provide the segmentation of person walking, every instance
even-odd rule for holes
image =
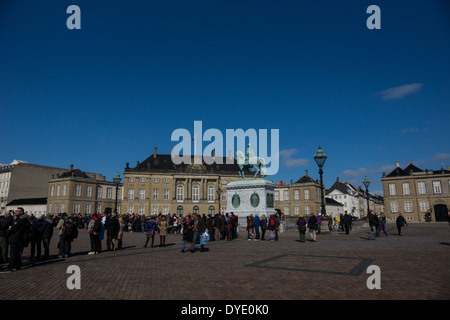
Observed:
[[[191,244],[191,248],[190,251],[191,253],[195,252],[195,245],[200,239],[200,235],[204,233],[205,231],[204,223],[202,218],[196,213],[194,213],[193,216],[193,223],[191,224],[193,228],[193,240]],[[204,245],[202,244],[201,244],[201,250],[203,253],[204,249]]]
[[[146,233],[146,241],[144,247],[144,248],[148,246],[147,245],[150,239],[151,239],[151,248],[153,248],[155,235],[158,229],[158,227],[156,223],[155,218],[156,217],[152,216],[147,223],[145,227]]]
[[[181,251],[182,253],[186,252],[186,246],[188,242],[192,244],[193,238],[193,231],[191,223],[191,217],[189,213],[185,218],[183,218],[181,223],[182,229],[182,241],[183,239]]]
[[[261,231],[261,240],[263,241],[265,240],[264,236],[265,238],[265,233],[268,227],[268,225],[267,220],[265,215],[262,215],[260,223]]]
[[[379,218],[378,216],[379,224],[379,228],[377,230],[376,237],[378,237],[382,231],[384,232],[385,236],[388,236],[386,228],[386,220],[385,216],[384,216],[380,214]]]
[[[403,226],[408,226],[406,221],[404,217],[403,217],[401,213],[399,213],[399,215],[396,220],[396,224],[399,236],[402,236],[402,234],[401,234]]]
[[[308,219],[307,225],[311,238],[310,242],[316,242],[316,236],[318,228],[318,226],[317,217],[313,214],[315,213],[311,213],[311,215]]]
[[[306,221],[303,216],[304,215],[300,215],[296,222],[297,224],[300,238],[300,242],[305,242],[306,225]]]
[[[373,210],[371,210],[368,215],[369,227],[371,228],[371,232],[368,237],[370,241],[371,240],[375,240],[376,231],[379,223],[378,220],[377,216],[374,214]]]
[[[165,247],[165,242],[169,225],[167,221],[166,216],[162,216],[159,222],[158,221],[158,226],[160,238],[160,247]]]

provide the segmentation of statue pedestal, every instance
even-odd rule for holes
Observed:
[[[227,193],[227,212],[231,212],[240,217],[246,217],[252,214],[261,217],[263,214],[268,217],[276,212],[274,206],[274,191],[275,185],[272,181],[262,178],[257,179],[239,180],[232,181],[226,185]]]

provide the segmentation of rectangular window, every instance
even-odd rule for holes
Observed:
[[[169,210],[169,206],[164,206],[163,209],[163,215],[166,215],[170,213]]]
[[[64,213],[65,211],[65,204],[63,204],[65,203],[61,204],[61,212]]]
[[[145,183],[146,179],[145,177],[141,177],[140,180],[141,183]]]
[[[135,177],[130,177],[129,180],[129,182],[135,182]]]
[[[144,198],[145,200],[145,189],[140,189],[139,195],[139,199],[143,200]]]
[[[299,190],[294,190],[294,200],[300,200],[300,194]]]
[[[158,213],[158,206],[152,206],[152,213],[153,215],[157,215]]]
[[[99,213],[101,213],[101,206],[99,203],[96,208],[96,212]]]
[[[429,209],[429,205],[427,201],[424,201],[420,202],[420,210],[421,212],[425,212]]]
[[[403,182],[402,185],[402,189],[403,195],[409,195],[410,193],[410,186],[408,182]]]
[[[59,213],[59,205],[57,202],[55,205],[55,213]]]
[[[305,206],[305,215],[310,215],[311,213],[311,208],[308,204],[308,206]]]
[[[145,211],[144,206],[140,205],[142,206],[139,206],[139,210],[138,211],[139,215],[144,215],[145,213]]]
[[[129,214],[133,214],[134,209],[133,206],[134,205],[128,205],[127,209],[127,213]]]
[[[63,187],[63,194],[61,195],[66,196],[67,194],[67,184],[64,184]]]
[[[413,202],[405,202],[404,205],[405,212],[409,213],[413,212],[412,203]]]
[[[49,204],[49,207],[48,212],[51,213],[52,213],[52,208],[53,208],[52,204]]]
[[[391,202],[391,212],[394,213],[398,213],[398,203],[396,202]]]
[[[433,181],[433,189],[435,194],[440,194],[442,191],[441,186],[441,182],[439,181]]]
[[[85,204],[85,212],[86,214],[90,214],[91,212],[91,204]]]
[[[76,214],[80,213],[80,205],[79,203],[75,203],[74,206],[74,213]]]
[[[199,187],[196,185],[194,185],[192,189],[192,201],[199,201]]]
[[[396,195],[396,185],[394,184],[389,184],[389,195]]]
[[[289,199],[289,190],[284,190],[283,194],[284,198],[284,201],[288,201]]]
[[[111,187],[107,187],[106,189],[107,193],[106,195],[107,199],[112,199],[112,189]]]
[[[103,198],[102,191],[103,191],[101,186],[98,186],[97,189],[97,198],[99,199]]]
[[[290,208],[289,207],[285,207],[284,210],[284,214],[286,215],[290,215]]]
[[[158,189],[154,189],[153,191],[152,198],[154,200],[158,200],[159,196],[159,191]]]
[[[275,201],[279,201],[279,191],[275,191],[274,196]]]
[[[75,187],[75,196],[81,196],[81,186],[80,184],[76,184]]]
[[[295,206],[295,215],[300,215],[300,207],[299,206]]]
[[[169,178],[165,178],[164,181],[164,183],[169,184],[170,183],[170,179]]]
[[[305,189],[304,192],[304,198],[305,200],[309,200],[310,198],[310,191],[309,189]]]
[[[86,188],[86,197],[91,197],[92,193],[92,186],[90,185],[89,184]]]
[[[134,189],[129,189],[128,192],[128,199],[134,199]]]
[[[425,182],[418,182],[418,193],[424,195],[422,194],[426,194],[426,187]]]
[[[214,188],[213,186],[209,186],[208,189],[208,201],[214,201]]]
[[[163,199],[165,200],[169,200],[170,194],[170,190],[168,189],[164,189],[163,194]]]
[[[53,184],[51,187],[51,197],[55,196],[54,195],[55,190],[55,186]]]
[[[62,185],[57,185],[57,187],[56,196],[59,197],[60,196],[61,186]]]
[[[159,183],[159,178],[154,178],[153,181],[153,183]]]

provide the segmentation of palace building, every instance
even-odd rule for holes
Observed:
[[[382,179],[386,211],[386,218],[394,220],[400,213],[409,221],[423,221],[427,210],[430,209],[433,221],[448,221],[448,214],[450,206],[450,169],[448,165],[445,170],[442,163],[441,170],[435,170],[427,169],[423,170],[417,167],[410,161],[409,165],[405,169],[400,168],[399,162],[394,170],[388,174],[384,173]]]
[[[204,156],[195,158],[191,155],[191,164],[174,164],[170,154],[158,154],[156,146],[153,154],[142,162],[137,162],[136,167],[130,167],[128,162],[124,171],[122,213],[133,213],[142,215],[173,214],[185,216],[190,213],[209,214],[213,215],[218,212],[225,213],[227,209],[226,185],[231,181],[240,179],[238,166],[236,160],[231,163],[227,163],[227,157],[222,157],[222,164],[218,164],[213,150],[211,155],[212,159]]]

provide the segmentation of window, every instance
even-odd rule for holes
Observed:
[[[51,187],[51,191],[50,194],[51,192],[51,197],[55,196],[54,195],[55,187],[53,184]]]
[[[405,202],[404,205],[405,212],[409,213],[413,212],[412,206],[412,202]]]
[[[102,193],[103,191],[101,186],[98,186],[97,189],[97,198],[99,198],[99,199],[103,197]]]
[[[128,199],[134,199],[134,189],[129,189],[128,192]]]
[[[107,199],[112,199],[112,189],[111,187],[107,187],[106,189],[107,193],[106,195]]]
[[[310,198],[310,191],[309,189],[305,189],[304,192],[304,198],[305,200],[309,200]]]
[[[290,215],[290,208],[288,207],[284,207],[284,214],[286,215]]]
[[[163,194],[163,199],[165,200],[169,200],[170,194],[170,190],[168,189],[164,189]]]
[[[80,184],[76,184],[75,187],[75,196],[81,196],[81,186]],[[74,213],[78,213],[80,212],[76,212]]]
[[[130,214],[132,214],[134,210],[133,209],[133,205],[128,205],[127,209],[127,213]]]
[[[57,185],[57,187],[56,196],[59,197],[60,196],[61,186],[62,185]]]
[[[153,181],[153,183],[159,183],[159,178],[154,178]]]
[[[55,205],[55,213],[59,213],[59,205],[57,202]]]
[[[51,213],[52,213],[52,211],[53,205],[51,204],[49,204],[49,207],[48,212]]]
[[[182,216],[183,214],[183,207],[182,206],[178,206],[177,209],[177,214],[178,216]]]
[[[197,185],[193,185],[193,187],[192,192],[193,192],[192,196],[192,200],[198,202],[199,200],[199,186]]]
[[[99,203],[96,208],[96,212],[99,213],[101,213],[101,206]]]
[[[425,182],[418,182],[418,193],[421,194],[426,194],[426,187]]]
[[[165,178],[164,181],[164,183],[169,184],[170,183],[170,179],[169,178]]]
[[[180,184],[180,185],[177,186],[177,201],[183,201],[184,197],[184,186]]]
[[[65,204],[63,204],[65,203],[61,204],[61,212],[63,212],[64,214],[65,210]]]
[[[140,189],[139,194],[139,199],[143,200],[144,198],[145,200],[145,189]]]
[[[212,216],[216,215],[215,214],[215,210],[214,206],[210,206],[208,210],[208,213]]]
[[[294,200],[299,200],[300,199],[300,195],[299,190],[294,190]]]
[[[194,213],[198,214],[199,212],[199,207],[198,206],[194,206],[193,209],[193,213]]]
[[[300,207],[299,206],[295,206],[294,208],[295,212],[295,215],[300,215]]]
[[[427,201],[421,201],[420,204],[420,210],[421,212],[425,212],[429,209],[429,205]]]
[[[92,186],[90,185],[89,184],[86,188],[86,197],[91,197],[92,193]]]
[[[433,189],[435,194],[440,194],[442,192],[441,187],[441,182],[439,181],[433,181]]]
[[[397,213],[398,211],[398,203],[396,202],[391,202],[391,212],[393,213]]]
[[[289,199],[289,190],[284,190],[283,193],[284,201],[288,201]]]
[[[403,182],[402,185],[402,189],[403,195],[409,195],[410,193],[410,186],[408,182]]]
[[[395,184],[389,184],[389,195],[396,195],[396,188]]]
[[[275,191],[274,196],[275,201],[279,201],[279,191]]]
[[[129,182],[135,182],[135,177],[130,177],[129,180]]]
[[[141,177],[140,180],[141,183],[145,183],[146,179],[145,177]]]
[[[91,212],[91,204],[85,204],[85,212],[86,214],[90,214]]]
[[[166,215],[170,213],[169,208],[169,206],[163,206],[163,214]]]
[[[158,189],[154,189],[152,195],[152,199],[154,200],[158,200],[159,198],[159,191]]]
[[[139,215],[144,215],[145,213],[145,211],[144,206],[140,205],[138,211]]]
[[[311,213],[311,208],[308,204],[308,206],[305,206],[305,215],[310,215]]]
[[[74,213],[76,214],[80,213],[80,205],[79,203],[75,203],[74,206]]]
[[[214,201],[214,186],[209,186],[208,189],[208,201]]]

